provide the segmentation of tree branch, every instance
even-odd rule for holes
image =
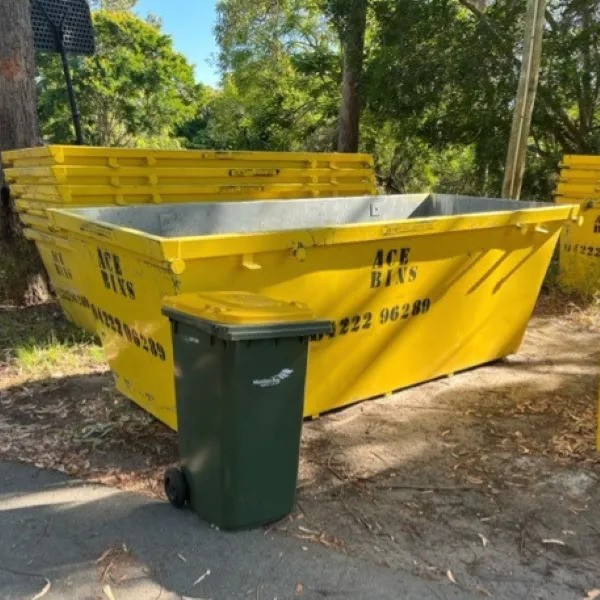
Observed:
[[[546,21],[550,26],[553,31],[555,31],[559,27],[558,23],[553,16],[550,11],[551,10],[546,10],[545,13],[545,17]]]
[[[477,7],[474,5],[468,0],[458,0],[458,2],[474,14],[480,19],[484,19],[485,17],[484,13]]]
[[[553,123],[553,119],[558,119],[563,128],[563,132],[572,142],[574,146],[580,146],[585,145],[580,132],[570,119],[565,111],[559,106],[552,102],[553,94],[552,90],[548,90],[541,81],[538,84],[537,94],[542,108]],[[457,0],[459,4],[463,6],[467,9],[484,24],[493,37],[497,42],[499,47],[510,56],[516,68],[520,69],[521,65],[521,61],[514,56],[513,49],[506,44],[506,40],[497,30],[490,21],[488,17],[468,0]],[[557,26],[558,24],[548,10],[545,14],[547,22],[549,17],[551,26]],[[552,129],[557,129],[555,125]]]

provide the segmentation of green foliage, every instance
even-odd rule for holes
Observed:
[[[124,12],[132,10],[137,3],[138,0],[89,0],[90,5],[92,9],[97,10],[102,10],[114,12]]]
[[[97,57],[71,58],[87,142],[101,144],[204,147],[228,149],[285,150],[330,150],[335,147],[340,99],[341,69],[340,41],[362,0],[219,0],[216,31],[222,80],[218,91],[194,83],[191,66],[176,51],[156,20],[143,21],[128,13],[134,0],[98,0],[91,4],[104,9],[94,13],[99,51]],[[525,0],[476,2],[469,0],[369,0],[365,53],[361,83],[362,107],[361,148],[375,154],[380,184],[389,191],[437,190],[499,196],[520,64]],[[540,83],[532,126],[522,197],[549,200],[555,184],[557,165],[563,152],[600,152],[600,6],[596,0],[549,0]],[[58,58],[44,55],[39,62],[40,117],[47,141],[70,141],[73,137],[70,114]]]
[[[192,67],[183,56],[174,50],[171,38],[161,32],[159,27],[124,12],[96,11],[93,16],[96,33],[97,54],[89,57],[76,57],[71,59],[72,73],[81,114],[86,143],[97,145],[135,146],[145,139],[155,144],[173,146],[177,128],[194,115],[197,96],[203,87],[195,84]],[[70,142],[73,138],[71,116],[59,58],[52,54],[39,55],[38,66],[38,90],[40,121],[44,138],[52,142]]]
[[[498,196],[500,192],[519,69],[525,0],[476,2],[465,0],[370,0],[362,88],[363,113],[361,130],[362,148],[375,153],[380,181],[389,190],[435,189]],[[352,18],[352,3],[341,0],[259,0],[250,4],[241,0],[220,0],[217,35],[220,46],[224,88],[215,97],[203,126],[204,142],[222,147],[331,149],[336,133],[340,77],[339,36]],[[530,142],[523,197],[550,200],[560,155],[566,152],[600,152],[600,6],[596,0],[549,0],[542,70]],[[294,112],[303,111],[300,118],[293,118]]]
[[[221,48],[220,63],[223,74],[222,90],[212,100],[210,108],[211,121],[206,128],[209,139],[216,147],[258,149],[300,149],[308,146],[320,149],[330,149],[335,137],[340,69],[336,45],[336,37],[322,13],[318,0],[261,0],[251,3],[241,0],[221,1],[218,5],[218,23],[215,31]]]

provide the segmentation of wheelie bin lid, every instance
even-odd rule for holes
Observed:
[[[329,333],[333,329],[330,321],[315,318],[313,311],[306,305],[296,302],[283,301],[253,293],[241,291],[220,291],[216,292],[195,292],[163,298],[162,313],[172,320],[190,324],[222,339],[234,341],[238,340],[306,336]]]

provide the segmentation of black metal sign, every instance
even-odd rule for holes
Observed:
[[[62,52],[58,38],[60,34],[65,52],[69,54],[92,55],[95,51],[94,34],[88,2],[84,0],[31,0],[31,13],[34,36],[34,45],[37,50],[56,52]]]
[[[84,142],[80,115],[70,72],[67,54],[93,54],[95,50],[94,35],[89,5],[86,0],[31,0],[31,8],[32,26],[34,34],[34,45],[36,49],[60,53],[73,120],[77,144],[82,145]]]

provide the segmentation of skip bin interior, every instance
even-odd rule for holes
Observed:
[[[141,231],[147,234],[167,238],[235,233],[248,233],[304,229],[395,221],[416,218],[420,219],[494,212],[512,211],[551,206],[541,203],[463,196],[426,194],[372,196],[289,200],[284,203],[275,201],[255,201],[178,204],[151,206],[107,207],[76,209],[69,211],[89,220]]]

